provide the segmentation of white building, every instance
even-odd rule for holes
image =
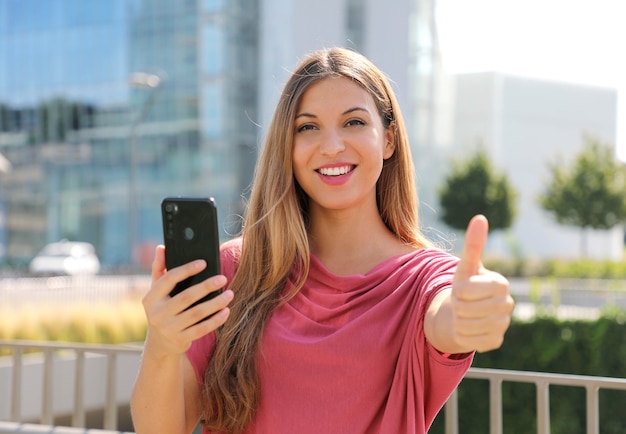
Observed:
[[[511,253],[512,244],[516,245],[525,257],[579,257],[581,235],[579,229],[557,225],[552,216],[539,207],[538,198],[549,181],[548,162],[571,161],[582,148],[584,135],[588,134],[610,144],[616,144],[617,92],[613,89],[540,80],[493,73],[475,73],[455,76],[454,108],[452,145],[448,154],[457,158],[470,156],[479,141],[483,142],[495,167],[505,172],[518,193],[518,215],[509,235],[497,234],[489,247],[501,253]],[[592,231],[588,238],[588,253],[591,258],[619,260],[623,257],[623,227],[608,231]]]

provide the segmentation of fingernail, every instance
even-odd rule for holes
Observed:
[[[206,261],[204,260],[198,260],[194,261],[194,264],[193,264],[196,269],[201,269],[205,268],[206,264]]]
[[[227,283],[227,280],[225,276],[221,275],[218,275],[213,278],[214,285],[223,286]]]

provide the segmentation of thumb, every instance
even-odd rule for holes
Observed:
[[[157,245],[155,249],[155,253],[151,269],[151,276],[153,281],[158,280],[165,272],[165,247],[162,245]]]
[[[484,246],[486,242],[488,233],[488,221],[486,217],[482,215],[476,215],[470,221],[466,231],[464,247],[462,255],[454,276],[454,282],[465,280],[478,273],[482,267],[481,259]]]

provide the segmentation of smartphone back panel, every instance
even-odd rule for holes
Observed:
[[[217,218],[217,208],[213,198],[191,198],[169,197],[163,200],[161,206],[163,225],[166,267],[168,270],[198,259],[204,259],[208,265],[202,272],[178,283],[169,295],[174,296],[185,289],[210,277],[220,273],[219,240],[219,234]],[[210,299],[222,291],[217,291],[208,295],[197,303]]]

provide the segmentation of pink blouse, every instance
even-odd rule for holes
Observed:
[[[427,342],[423,329],[424,316],[430,302],[439,291],[450,286],[458,259],[436,249],[423,249],[386,260],[365,274],[338,276],[331,273],[316,257],[312,256],[309,276],[304,287],[294,298],[274,312],[263,332],[257,364],[261,390],[261,399],[256,415],[245,434],[392,433],[426,433],[436,415],[471,365],[472,354],[450,356],[439,352]],[[214,347],[214,334],[209,334],[193,343],[187,354],[201,383]],[[241,241],[228,243],[222,254],[223,273],[232,278]]]

